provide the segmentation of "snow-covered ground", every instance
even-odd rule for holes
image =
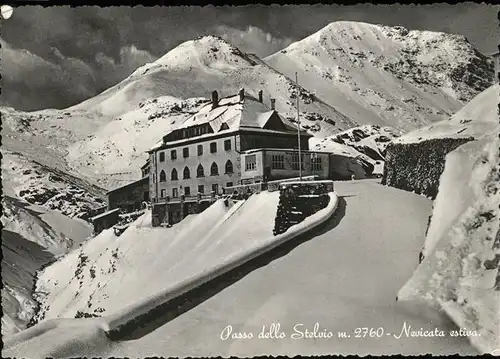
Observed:
[[[173,318],[158,316],[152,323],[144,323],[127,337],[117,341],[106,339],[97,322],[92,319],[77,319],[82,323],[70,331],[68,323],[6,350],[3,354],[19,356],[54,352],[63,357],[82,355],[141,357],[148,356],[223,356],[344,354],[442,354],[449,353],[472,354],[476,353],[464,337],[450,337],[449,331],[456,328],[443,313],[421,304],[395,301],[397,292],[414,270],[423,241],[428,216],[431,210],[431,202],[426,198],[400,190],[381,186],[373,180],[338,182],[335,189],[342,198],[335,217],[306,240],[293,244],[265,260],[264,264],[222,289],[181,315]],[[252,206],[252,213],[244,213],[246,203],[226,221],[222,220],[233,210],[214,207],[213,212],[221,209],[226,213],[207,225],[213,228],[204,238],[212,238],[201,246],[192,245],[200,257],[203,249],[217,253],[222,247],[217,241],[216,234],[232,232],[236,250],[254,240],[256,235],[239,240],[244,222],[245,233],[262,224],[272,228],[272,222],[259,206]],[[117,255],[115,277],[131,260],[129,274],[138,270],[131,248],[127,253]],[[446,337],[428,337],[406,335],[403,329],[405,325],[417,330],[444,330]],[[321,333],[333,333],[330,338],[292,338],[294,325],[300,333],[311,332],[317,322]],[[167,251],[156,245],[154,256],[148,256],[150,268],[168,267],[162,262]],[[263,329],[268,332],[272,323],[280,324],[279,332],[286,333],[284,338],[259,339],[258,335]],[[164,283],[169,278],[151,270],[147,281],[141,281],[145,292],[159,282]],[[162,237],[166,248],[190,240],[191,236],[183,237],[182,221],[174,238]],[[223,331],[230,325],[234,332],[254,333],[252,339],[222,339]],[[382,337],[354,336],[357,327],[380,328],[384,331]],[[144,241],[150,241],[151,235],[135,239],[134,253],[153,251]],[[130,280],[124,276],[119,297],[126,297],[137,279],[134,275]],[[207,259],[189,255],[187,259],[182,258],[178,268],[192,264],[196,268],[199,262]],[[277,199],[254,197],[265,206],[270,202],[277,204]],[[80,275],[85,282],[88,277],[86,265]],[[128,247],[125,233],[114,242],[125,240],[124,247]],[[196,216],[185,220],[193,228]],[[351,337],[340,337],[337,332],[347,332]],[[139,220],[134,231],[142,230]],[[69,335],[73,340],[60,342]],[[262,194],[271,198],[275,194]]]
[[[425,259],[399,293],[401,299],[423,299],[444,309],[459,326],[480,335],[470,337],[471,342],[482,352],[491,352],[500,347],[500,283],[499,279],[500,239],[500,218],[499,214],[500,192],[500,141],[495,133],[480,140],[465,144],[447,155],[445,169],[440,179],[439,192],[435,202],[433,214],[423,250]]]
[[[360,124],[374,124],[408,131],[436,121],[445,119],[473,97],[491,84],[493,79],[493,68],[485,56],[477,52],[463,36],[427,31],[410,31],[400,26],[393,27],[346,21],[338,21],[264,59],[272,67],[290,77],[298,71],[300,83],[335,108]]]
[[[49,294],[39,296],[42,306],[37,318],[74,318],[78,311],[101,316],[115,313],[124,308],[160,291],[165,287],[177,283],[222,261],[232,254],[246,251],[259,243],[259,239],[266,239],[272,235],[279,193],[265,192],[251,197],[246,201],[231,202],[227,208],[222,200],[217,202],[199,215],[191,215],[171,228],[152,228],[150,211],[145,214],[123,233],[120,237],[116,237],[112,229],[106,230],[78,249],[44,270],[40,275],[37,284],[37,292]]]

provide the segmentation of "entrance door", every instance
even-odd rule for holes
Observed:
[[[270,166],[266,166],[264,169],[264,171],[263,178],[264,182],[270,181],[271,179],[271,168]]]

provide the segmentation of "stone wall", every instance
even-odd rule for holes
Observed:
[[[446,155],[463,144],[475,138],[469,137],[470,138],[451,139],[453,138],[433,139],[417,143],[401,144],[398,143],[389,145],[386,151],[386,159],[382,181],[382,184],[394,187],[408,191],[413,191],[418,194],[422,194],[435,200],[438,190],[440,177],[444,169]]]
[[[272,234],[277,235],[286,232],[292,226],[302,222],[306,218],[326,207],[330,200],[328,193],[333,191],[333,181],[316,181],[312,182],[293,182],[281,184],[280,192],[280,197],[275,222],[275,226]]]

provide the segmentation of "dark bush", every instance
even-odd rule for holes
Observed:
[[[387,148],[382,184],[425,195],[435,200],[438,190],[440,177],[444,169],[446,155],[463,144],[474,139],[470,137],[468,138],[454,139],[450,138],[436,139],[429,140],[417,143],[403,144],[390,144]]]

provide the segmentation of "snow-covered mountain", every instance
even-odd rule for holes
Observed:
[[[234,95],[242,87],[248,94],[256,96],[263,89],[264,102],[268,104],[270,98],[276,98],[276,109],[291,121],[296,120],[295,97],[298,89],[301,100],[301,125],[318,138],[324,138],[363,124],[389,126],[399,130],[410,130],[446,117],[461,107],[463,102],[487,86],[492,75],[492,66],[462,36],[417,31],[351,22],[337,22],[263,60],[252,54],[246,54],[219,37],[207,36],[188,41],[173,49],[156,61],[139,68],[123,81],[94,97],[65,110],[48,110],[26,113],[3,107],[2,112],[6,129],[2,130],[9,148],[23,153],[27,152],[41,162],[48,159],[58,168],[68,170],[108,189],[140,177],[138,169],[146,157],[142,152],[156,143],[163,132],[180,123],[196,110],[196,106],[214,90],[218,90],[220,96]],[[364,153],[379,159],[367,144]],[[299,72],[300,88],[293,80],[295,71]]]
[[[495,84],[476,96],[456,113],[448,119],[443,121],[437,122],[431,125],[423,127],[405,134],[394,141],[394,143],[416,143],[428,140],[442,138],[466,138],[471,137],[478,139],[498,131],[498,124],[500,120],[497,106],[499,101],[500,85]]]
[[[270,98],[276,98],[276,109],[284,116],[294,121],[296,117],[295,98],[297,91],[301,99],[301,124],[310,132],[319,136],[326,136],[356,126],[354,122],[286,77],[268,66],[256,56],[245,54],[222,39],[214,36],[207,36],[181,44],[153,63],[140,67],[126,79],[102,93],[66,110],[46,110],[27,113],[8,108],[1,109],[5,124],[3,134],[9,148],[23,153],[28,152],[39,161],[50,159],[51,165],[82,175],[89,181],[109,188],[138,177],[139,159],[144,150],[152,146],[170,126],[179,124],[196,110],[196,106],[215,89],[221,97],[236,94],[241,87],[250,95],[257,97],[259,90],[263,91],[264,102],[270,107]]]
[[[156,61],[139,68],[123,81],[100,94],[68,110],[89,110],[113,117],[119,116],[136,108],[138,104],[148,99],[164,96],[173,96],[178,98],[207,97],[214,89],[224,96],[235,94],[243,87],[247,93],[256,97],[259,90],[263,90],[266,103],[272,98],[276,98],[276,110],[295,117],[295,105],[293,100],[297,87],[293,81],[268,66],[255,55],[244,53],[221,38],[214,36],[205,36],[184,43],[173,49]],[[298,88],[303,104],[302,109],[304,113],[318,114],[331,120],[325,131],[331,133],[330,127],[337,129],[347,129],[355,123],[313,95],[304,88]]]
[[[356,22],[340,21],[332,23],[314,34],[264,59],[269,65],[288,76],[298,72],[301,85],[314,91],[316,95],[358,123],[394,127],[401,130],[411,130],[436,121],[445,119],[473,97],[492,84],[493,66],[487,58],[474,49],[464,36],[426,31],[410,31],[400,26],[392,27]]]

